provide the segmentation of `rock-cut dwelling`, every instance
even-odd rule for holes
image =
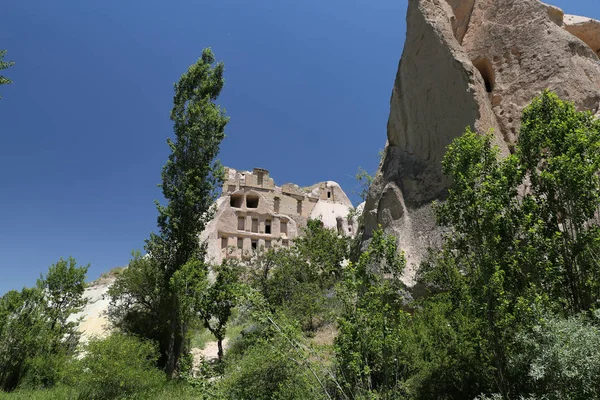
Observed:
[[[338,183],[331,181],[322,182],[306,188],[290,183],[277,187],[268,170],[256,168],[251,171],[239,171],[232,168],[225,168],[225,179],[221,196],[217,200],[215,216],[201,235],[201,239],[207,242],[207,256],[210,261],[219,263],[225,258],[249,259],[259,248],[267,249],[278,246],[288,246],[302,233],[302,229],[307,223],[308,219],[320,219],[325,227],[337,230],[339,234],[354,235],[357,228],[356,218],[349,217],[353,205]]]

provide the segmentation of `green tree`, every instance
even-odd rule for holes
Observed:
[[[160,270],[155,273],[146,272],[136,275],[136,279],[151,278],[151,282],[140,283],[131,288],[119,283],[120,291],[113,291],[113,305],[127,297],[132,297],[143,302],[142,296],[135,294],[133,290],[153,291],[155,303],[140,306],[153,309],[148,315],[156,316],[154,333],[158,335],[163,364],[169,376],[173,376],[178,368],[181,356],[185,353],[186,338],[190,323],[183,317],[188,315],[183,309],[187,300],[181,297],[182,291],[172,285],[182,280],[172,278],[186,264],[204,259],[205,246],[201,245],[198,237],[212,216],[214,202],[223,180],[222,167],[216,159],[228,119],[221,108],[215,102],[224,86],[224,63],[215,63],[215,57],[210,49],[205,49],[200,59],[189,68],[175,85],[174,105],[170,115],[174,125],[175,140],[167,139],[171,153],[162,171],[162,191],[167,205],[156,204],[159,215],[157,221],[159,232],[150,236],[146,243],[146,250],[152,261],[143,267],[154,267]],[[201,263],[198,268],[207,268]],[[158,286],[142,288],[153,284]]]
[[[5,50],[0,50],[0,70],[4,70],[9,68],[13,66],[15,62],[9,61],[8,62],[3,60],[5,55],[7,51]],[[0,75],[0,85],[8,84],[12,83],[12,81],[4,76]]]
[[[253,286],[260,291],[267,300],[272,311],[279,310],[298,320],[305,331],[313,331],[323,323],[331,320],[338,302],[334,295],[335,286],[342,278],[343,264],[349,253],[349,238],[338,234],[335,230],[325,228],[320,220],[308,220],[302,235],[294,241],[294,246],[287,248],[272,249],[259,255],[252,260],[249,270]]]
[[[225,260],[220,267],[215,268],[216,277],[215,281],[208,289],[202,299],[198,311],[205,327],[216,337],[218,346],[218,359],[221,360],[223,356],[223,348],[222,343],[226,333],[226,327],[233,309],[236,305],[236,300],[238,296],[240,269],[236,262],[232,260]]]
[[[69,259],[65,260],[61,258],[57,263],[50,266],[48,272],[37,281],[37,287],[43,291],[47,301],[47,314],[50,320],[51,330],[54,330],[57,326],[59,330],[58,334],[72,336],[77,334],[76,328],[77,322],[68,320],[69,316],[80,311],[87,304],[87,300],[83,296],[85,289],[85,278],[90,265],[84,266],[77,266],[77,262],[73,257],[69,257]]]
[[[463,341],[477,357],[482,379],[476,387],[466,380],[454,381],[447,391],[456,393],[455,398],[471,398],[479,394],[473,390],[492,390],[505,399],[530,392],[535,388],[526,363],[514,363],[515,357],[519,352],[528,352],[519,343],[518,337],[531,332],[548,311],[564,315],[574,315],[597,306],[600,272],[597,256],[600,238],[597,219],[600,202],[598,195],[600,188],[600,124],[587,112],[578,112],[572,104],[561,101],[556,95],[546,91],[539,96],[524,110],[520,135],[514,155],[499,160],[499,150],[492,145],[492,135],[477,135],[469,130],[450,145],[443,161],[444,171],[455,181],[446,201],[437,207],[439,223],[446,229],[443,248],[434,258],[434,262],[423,264],[420,279],[444,294],[433,295],[437,302],[442,295],[451,305],[446,316],[456,335],[468,325],[478,326],[477,334]],[[456,362],[464,362],[467,353],[454,355]]]
[[[77,329],[77,322],[68,318],[80,311],[86,303],[83,295],[85,284],[85,275],[89,266],[77,266],[74,259],[69,258],[68,262],[62,259],[50,267],[47,274],[39,279],[36,288],[25,288],[21,291],[11,291],[0,298],[0,388],[9,392],[25,382],[30,386],[49,387],[56,383],[60,377],[64,365],[75,352],[79,337]]]
[[[240,290],[239,283],[241,268],[237,260],[227,259],[219,266],[213,266],[214,281],[210,284],[207,278],[206,269],[202,268],[202,263],[198,262],[188,263],[174,275],[173,279],[177,288],[182,291],[181,296],[186,301],[184,309],[190,322],[197,318],[217,339],[218,351],[218,359],[221,360],[223,356],[223,347],[222,343],[225,338],[227,325],[233,309],[236,305]]]
[[[560,303],[557,309],[568,309],[571,315],[599,306],[600,294],[600,229],[597,218],[600,214],[600,122],[589,112],[579,112],[572,103],[562,101],[553,93],[546,91],[534,100],[524,111],[518,149],[519,162],[526,170],[530,183],[530,193],[526,196],[524,207],[534,219],[528,224],[529,232],[535,232],[538,236],[528,235],[528,240],[536,245],[547,261],[538,263],[544,267],[546,286]]]
[[[346,270],[344,282],[339,289],[339,295],[344,302],[344,312],[339,321],[339,334],[335,341],[335,351],[340,373],[345,380],[346,388],[354,396],[368,392],[378,393],[397,397],[402,394],[400,371],[405,365],[402,361],[402,332],[408,316],[403,310],[404,303],[402,295],[404,285],[400,279],[405,266],[405,256],[398,251],[395,238],[384,234],[382,230],[377,229],[367,249],[356,263],[350,263]]]
[[[358,194],[362,201],[366,201],[367,197],[368,197],[369,189],[374,180],[374,176],[369,174],[366,170],[359,166],[356,174],[355,178],[359,185],[359,191],[354,193]]]
[[[161,304],[166,300],[162,298],[166,295],[162,289],[165,272],[153,257],[144,256],[139,252],[134,252],[128,266],[109,289],[108,293],[111,299],[108,315],[110,321],[113,326],[121,331],[159,342],[164,335],[165,325],[155,323],[165,318],[164,312],[161,308]],[[164,366],[164,358],[160,364]]]

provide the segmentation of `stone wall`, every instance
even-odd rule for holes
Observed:
[[[353,235],[357,228],[355,219],[348,219],[348,215],[352,209],[352,204],[339,185],[332,181],[322,182],[307,188],[302,188],[297,185],[289,183],[277,187],[266,169],[256,168],[252,171],[240,171],[230,168],[226,168],[225,180],[221,197],[217,200],[215,216],[200,237],[207,242],[209,259],[217,263],[228,257],[248,259],[259,249],[281,246],[289,246],[301,233],[309,218],[320,219],[326,227],[338,230],[340,234]]]

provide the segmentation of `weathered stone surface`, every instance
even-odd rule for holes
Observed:
[[[396,235],[410,262],[418,263],[427,247],[438,242],[440,235],[435,225],[431,201],[444,199],[450,182],[441,172],[441,161],[449,143],[469,126],[481,133],[494,129],[495,140],[504,155],[509,153],[518,137],[521,112],[534,96],[548,87],[562,97],[575,102],[579,108],[598,112],[600,99],[600,66],[596,52],[600,47],[600,22],[579,17],[565,16],[560,9],[534,0],[408,0],[406,41],[392,93],[385,153],[365,206],[366,239],[380,223],[387,232]]]
[[[357,232],[358,224],[356,216],[349,218],[350,212],[353,208],[351,202],[338,183],[331,181],[322,182],[306,188],[302,188],[294,184],[285,184],[277,187],[266,169],[255,168],[251,171],[240,171],[226,167],[226,176],[221,197],[216,202],[216,213],[200,236],[200,241],[207,242],[207,260],[218,264],[225,258],[251,259],[257,249],[291,245],[294,239],[300,235],[308,219],[320,219],[325,227],[335,229],[341,234],[352,236]]]
[[[569,15],[564,15],[564,28],[569,32],[587,44],[597,55],[600,54],[600,21],[584,17]]]

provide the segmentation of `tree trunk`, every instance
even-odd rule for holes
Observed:
[[[218,360],[221,361],[223,356],[223,350],[222,341],[223,339],[219,337],[217,342],[218,348]]]
[[[169,324],[167,336],[168,336],[167,340],[166,355],[167,361],[165,367],[165,372],[169,378],[173,378],[175,374],[176,361],[175,342],[176,325],[176,321],[173,315],[171,315],[171,320]]]

